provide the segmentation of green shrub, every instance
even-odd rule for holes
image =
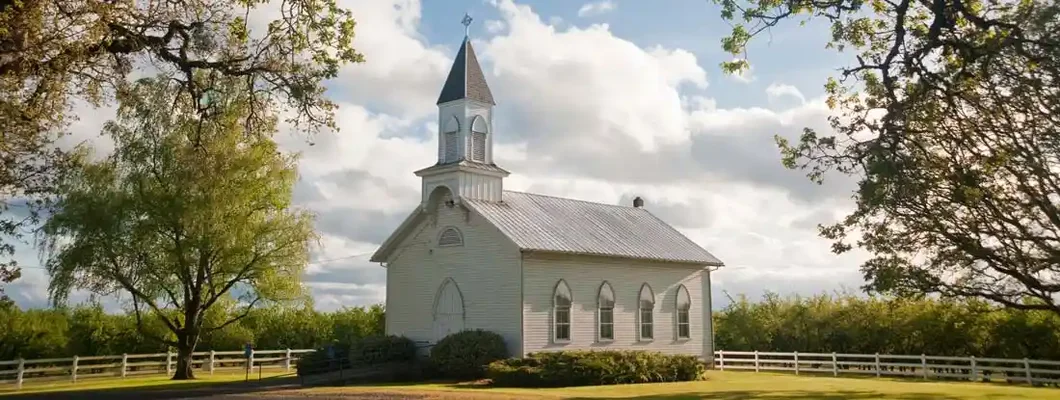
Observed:
[[[401,361],[410,361],[414,359],[416,354],[416,347],[414,342],[407,337],[391,335],[387,336],[377,335],[354,340],[350,347],[349,354],[351,362],[354,366],[371,365]]]
[[[487,376],[498,386],[531,387],[554,387],[662,382],[694,381],[702,379],[706,367],[695,356],[681,355],[666,355],[661,353],[641,351],[565,351],[554,352],[531,353],[525,359],[514,358],[496,361],[487,366]]]
[[[469,330],[452,334],[442,339],[432,348],[430,357],[431,361],[441,375],[445,377],[459,379],[475,379],[483,377],[485,372],[485,366],[494,361],[502,359],[508,356],[505,342],[499,334],[482,330]]]
[[[325,373],[338,370],[339,368],[348,369],[351,367],[348,353],[344,346],[339,346],[333,345],[334,358],[329,357],[328,351],[327,347],[316,349],[313,353],[304,354],[299,358],[296,364],[298,376]]]

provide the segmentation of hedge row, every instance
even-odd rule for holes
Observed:
[[[565,351],[555,352],[533,353],[524,358],[512,358],[493,362],[487,366],[487,375],[496,386],[528,387],[556,387],[661,382],[693,381],[702,379],[706,368],[695,356],[681,355],[667,355],[655,352],[637,351]]]

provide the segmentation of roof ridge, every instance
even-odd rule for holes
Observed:
[[[619,204],[611,204],[591,201],[558,196],[526,192],[521,191],[507,190],[503,190],[506,192],[542,197],[571,201],[585,203],[589,204],[606,206],[627,209],[638,209],[648,211],[644,209],[630,206],[626,206]]]

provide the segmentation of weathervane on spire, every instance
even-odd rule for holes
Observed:
[[[472,22],[472,18],[469,14],[465,13],[461,23],[465,26],[465,36],[469,36],[469,27]]]

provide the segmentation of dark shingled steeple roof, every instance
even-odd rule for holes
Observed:
[[[469,39],[465,37],[439,97],[437,104],[465,98],[493,105],[496,105]]]

